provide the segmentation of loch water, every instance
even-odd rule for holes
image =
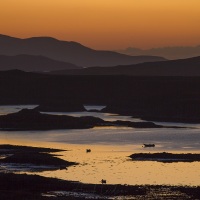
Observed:
[[[116,126],[117,127],[96,127],[89,129],[59,130],[43,131],[0,131],[0,144],[10,144],[54,148],[68,150],[59,153],[58,157],[71,161],[79,163],[79,165],[68,167],[67,170],[61,170],[38,172],[33,172],[29,169],[23,168],[0,166],[0,171],[13,171],[16,173],[38,174],[47,177],[54,177],[67,180],[80,181],[84,183],[100,183],[100,179],[106,179],[108,184],[123,184],[134,185],[138,184],[165,185],[186,185],[195,186],[200,185],[200,162],[185,162],[167,163],[148,161],[133,161],[128,157],[134,153],[162,152],[185,153],[200,153],[200,124],[159,123],[156,123],[171,126],[176,126],[180,128],[132,128]],[[143,121],[140,119],[135,119],[130,116],[123,116],[109,113],[91,112],[82,112],[70,113],[60,112],[58,113],[50,113],[48,114],[79,116],[93,116],[101,118],[105,120],[113,121],[117,120],[134,121]],[[16,106],[0,106],[0,115],[16,112],[24,108],[33,108],[36,106],[18,105]],[[144,148],[143,143],[151,143],[155,144],[155,148]],[[91,149],[91,153],[86,153],[86,149]]]

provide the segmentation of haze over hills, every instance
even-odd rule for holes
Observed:
[[[155,48],[144,50],[137,48],[130,47],[126,49],[122,50],[118,50],[117,52],[125,54],[134,56],[145,55],[159,56],[164,57],[168,59],[182,59],[187,58],[200,56],[200,45],[198,46],[189,46],[171,47]]]
[[[7,55],[11,56],[23,54],[32,55],[39,55],[47,57],[52,59],[71,63],[75,65],[84,67],[99,66],[105,66],[124,65],[141,63],[146,62],[162,61],[167,59],[161,57],[155,56],[130,56],[110,51],[98,51],[84,46],[78,43],[74,42],[61,41],[50,37],[34,37],[25,39],[21,39],[3,35],[0,35],[0,55]]]
[[[60,70],[78,69],[81,68],[77,66],[70,63],[68,63],[60,61],[53,60],[49,58],[42,56],[24,55],[10,56],[0,55],[0,70],[9,70],[16,69],[25,71],[29,72],[32,71],[45,72],[45,71]]]
[[[64,70],[52,72],[50,73],[57,74],[79,75],[118,75],[139,76],[200,76],[200,56],[198,57],[191,58],[185,59],[175,60],[156,62],[145,63],[123,66],[125,65],[110,67],[109,68],[103,67],[95,67],[85,68],[77,70],[67,70],[69,71]]]

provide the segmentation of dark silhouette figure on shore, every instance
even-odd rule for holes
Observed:
[[[91,151],[91,149],[86,149],[86,153],[90,153]]]

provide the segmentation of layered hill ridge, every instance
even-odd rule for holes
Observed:
[[[200,45],[196,46],[183,46],[165,47],[159,48],[145,49],[145,50],[137,48],[131,47],[127,48],[123,50],[117,50],[117,52],[124,54],[133,56],[146,55],[152,55],[161,56],[171,60],[172,59],[176,60],[177,59],[182,59],[187,58],[200,56]]]
[[[73,64],[65,62],[59,61],[54,60],[43,56],[23,55],[11,56],[0,55],[0,70],[11,70],[16,69],[25,71],[30,72],[38,71],[43,72],[55,70],[64,70],[75,69],[79,69],[82,67],[79,67]]]
[[[22,54],[35,55],[39,55],[47,57],[52,59],[71,63],[75,65],[84,67],[99,66],[105,66],[124,65],[141,63],[146,62],[162,61],[167,59],[161,57],[155,56],[131,56],[118,53],[110,51],[98,51],[84,46],[76,42],[70,42],[58,40],[54,38],[48,37],[34,37],[25,39],[21,39],[8,36],[4,35],[0,35],[0,55],[7,55],[12,56]]]
[[[199,57],[195,57],[186,59],[175,60],[156,62],[143,63],[139,64],[123,66],[123,65],[116,66],[107,68],[103,67],[96,67],[86,68],[78,70],[70,70],[68,71],[64,70],[52,72],[54,74],[58,74],[79,75],[119,75],[140,76],[200,76],[200,55]]]

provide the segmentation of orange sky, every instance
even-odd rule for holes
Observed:
[[[130,46],[143,48],[184,45],[200,45],[200,0],[0,0],[0,33],[18,37],[45,36],[50,36],[69,41],[76,41],[93,48],[98,49],[118,49],[125,48]]]

